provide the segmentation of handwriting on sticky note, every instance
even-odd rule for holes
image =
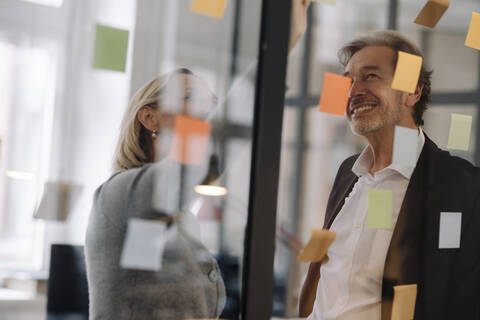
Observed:
[[[368,199],[367,222],[367,228],[392,228],[392,211],[393,209],[392,204],[393,198],[391,190],[373,189],[368,189]]]
[[[324,82],[320,101],[319,106],[319,111],[336,115],[343,116],[347,108],[349,92],[351,87],[352,80],[350,78],[335,74],[326,72],[324,75]]]
[[[122,268],[155,271],[161,270],[163,253],[166,241],[166,225],[164,222],[134,218],[129,219],[126,235],[123,246],[120,263]]]
[[[445,12],[448,8],[450,4],[450,0],[428,0],[428,1],[416,18],[414,22],[417,24],[432,28],[434,28]]]
[[[402,285],[394,286],[394,297],[392,307],[392,311],[391,320],[410,320],[414,319],[415,306],[416,302],[417,290],[417,284],[412,284],[410,285]]]
[[[394,144],[393,146],[392,163],[395,164],[413,167],[415,167],[417,158],[418,146],[418,130],[399,126],[395,126]]]
[[[336,237],[336,233],[334,231],[326,230],[313,230],[310,240],[300,253],[296,261],[303,262],[317,262],[322,261],[326,254],[329,247]]]
[[[472,15],[470,24],[465,43],[466,46],[479,50],[480,50],[480,14],[476,12],[472,12]]]
[[[170,155],[170,160],[191,165],[201,165],[204,163],[211,127],[209,123],[202,120],[184,116],[175,116],[174,133]]]
[[[449,133],[448,138],[447,148],[450,149],[461,150],[468,151],[469,147],[471,130],[472,122],[472,116],[468,115],[455,114],[451,114],[451,120]]]
[[[456,248],[460,248],[461,228],[461,222],[462,212],[441,212],[440,218],[439,237],[439,248],[442,249]]]
[[[125,70],[127,53],[128,43],[128,31],[100,25],[96,25],[96,32],[93,67],[97,69],[103,69],[124,72]]]
[[[223,18],[223,17],[227,3],[227,0],[193,0],[189,9],[193,12],[208,16],[219,19]]]
[[[419,77],[423,61],[422,57],[414,55],[404,52],[398,50],[398,58],[393,80],[391,88],[399,90],[410,93],[414,93],[417,87]]]

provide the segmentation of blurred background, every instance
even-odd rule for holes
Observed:
[[[0,319],[47,319],[47,307],[55,310],[58,293],[47,292],[54,281],[82,278],[82,250],[94,190],[112,174],[111,166],[121,120],[130,98],[142,85],[156,76],[180,67],[187,67],[206,82],[220,100],[213,121],[214,141],[209,142],[209,153],[218,154],[223,186],[229,191],[226,197],[204,197],[202,201],[219,212],[213,216],[201,214],[198,205],[193,210],[200,222],[203,242],[218,259],[226,283],[228,298],[224,318],[238,319],[244,236],[248,209],[256,69],[261,21],[261,0],[228,0],[223,17],[213,18],[190,11],[191,0],[82,0],[0,0]],[[478,165],[480,160],[480,128],[477,123],[480,100],[480,68],[478,51],[464,45],[472,11],[480,12],[480,3],[475,0],[465,0],[451,5],[434,30],[419,26],[412,22],[426,2],[415,0],[337,0],[336,6],[315,1],[308,10],[309,24],[306,33],[288,58],[278,202],[272,315],[277,318],[296,317],[300,289],[308,265],[295,262],[298,252],[308,240],[312,229],[322,227],[326,202],[338,167],[345,158],[362,150],[365,142],[352,134],[345,119],[317,112],[324,72],[342,73],[336,54],[339,48],[351,38],[369,31],[389,28],[401,31],[423,50],[426,62],[433,71],[433,103],[426,113],[424,131],[442,148],[446,148],[451,112],[473,116],[470,150],[451,152]],[[105,55],[104,59],[115,61],[113,67],[98,62],[100,32],[99,26],[105,26],[113,33],[123,57]],[[80,283],[78,296],[69,297],[74,311],[85,310],[84,289]],[[207,164],[184,176],[187,181],[197,182],[209,168]],[[185,208],[195,206],[190,201],[193,190],[183,188]],[[73,261],[71,270],[53,265],[53,261],[65,265],[64,256]]]

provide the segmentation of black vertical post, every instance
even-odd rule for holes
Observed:
[[[476,125],[476,141],[475,150],[474,161],[476,166],[480,166],[480,103],[477,103],[476,108],[477,106]],[[480,52],[478,55],[479,62],[479,66],[477,72],[477,93],[480,98]],[[480,100],[476,99],[476,101],[480,101]]]
[[[391,0],[389,1],[388,14],[388,22],[387,28],[392,30],[396,30],[398,26],[397,27],[398,9],[398,0]]]
[[[277,200],[283,114],[286,70],[289,36],[291,0],[263,0],[259,53],[256,83],[252,149],[252,159],[248,215],[245,239],[245,251],[242,282],[242,319],[253,320],[265,320],[270,319],[272,308],[273,268],[275,245],[275,235]]]

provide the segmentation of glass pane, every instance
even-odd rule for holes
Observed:
[[[0,274],[0,317],[8,319],[101,319],[133,318],[144,319],[239,319],[245,230],[248,210],[254,102],[262,1],[251,0],[239,1],[172,0],[29,1],[10,0],[0,4],[0,56],[7,66],[0,69]],[[72,295],[65,300],[65,291]]]
[[[402,167],[391,166],[392,159],[379,170],[375,170],[368,152],[356,165],[354,174],[353,160],[345,164],[345,160],[366,150],[369,133],[354,134],[348,117],[319,112],[319,98],[328,93],[323,91],[325,71],[341,75],[345,71],[338,60],[337,51],[349,41],[373,31],[383,30],[387,25],[389,1],[338,1],[335,6],[312,2],[311,38],[306,33],[297,47],[290,54],[287,77],[288,88],[284,119],[277,217],[277,245],[275,249],[273,313],[274,319],[298,319],[300,309],[304,317],[316,310],[309,319],[388,319],[380,316],[393,293],[393,285],[417,284],[417,302],[423,309],[431,306],[421,301],[428,295],[423,290],[437,290],[411,273],[403,277],[394,270],[410,270],[407,265],[422,269],[422,274],[428,274],[434,264],[432,257],[446,258],[446,250],[442,251],[440,224],[440,212],[464,211],[462,217],[476,215],[473,206],[478,206],[478,189],[468,185],[478,186],[477,175],[466,162],[447,158],[459,166],[457,178],[450,167],[437,168],[433,163],[417,162],[401,175]],[[429,105],[423,116],[424,150],[433,150],[433,142],[440,148],[473,164],[478,164],[478,106],[470,101],[478,90],[478,51],[463,46],[471,12],[480,10],[476,1],[469,1],[450,7],[436,28],[432,30],[415,25],[413,20],[426,1],[399,0],[398,25],[402,34],[422,48],[427,64],[433,69],[432,84],[433,95],[455,93],[459,100],[446,104]],[[399,93],[391,89],[392,67],[387,82],[369,82],[353,69],[348,69],[354,83],[345,98],[352,106],[357,104],[360,119],[374,123],[375,111],[383,104],[385,108],[385,92],[393,95]],[[373,228],[369,226],[371,214],[369,193],[370,189],[391,191],[390,227]],[[455,150],[449,144],[452,114],[467,116],[471,123],[466,150]],[[325,235],[324,227],[337,233],[325,256],[320,257],[321,249],[315,246],[310,256],[298,261],[314,235]],[[387,184],[403,177],[402,193],[409,188],[436,203],[415,202],[422,212],[412,206],[414,194],[398,194],[396,187]],[[395,131],[391,126],[379,139],[388,149],[386,153],[392,156]],[[422,136],[413,130],[414,143],[402,153],[413,154]],[[421,262],[411,260],[413,256],[401,256],[399,248],[404,246],[417,257],[422,257]],[[368,63],[377,64],[384,55],[378,52],[368,55]],[[464,207],[453,198],[457,188],[463,192],[462,198],[470,208]],[[421,231],[409,237],[397,225]],[[423,217],[423,221],[404,221],[413,214]],[[400,116],[403,126],[416,127],[412,118],[407,122]],[[400,107],[397,100],[388,105],[398,111]],[[437,299],[445,299],[450,293],[443,290]],[[309,89],[307,94],[302,94],[302,86],[306,84]],[[422,309],[417,309],[416,319],[423,316]],[[456,133],[461,133],[469,125],[463,125]],[[446,183],[442,179],[448,176],[453,181]],[[322,244],[329,243],[324,239],[313,243]],[[301,60],[310,53],[310,61]],[[433,175],[426,171],[435,167]],[[466,303],[473,309],[473,300]],[[418,187],[427,180],[430,184]],[[441,153],[437,152],[427,162]],[[381,85],[386,91],[379,92]],[[381,116],[388,118],[386,111]],[[437,303],[432,308],[439,308]]]
[[[245,33],[259,34],[260,3],[242,2],[242,17],[236,21],[235,3],[219,1],[217,9],[206,5],[206,1],[164,1],[152,15],[147,4],[137,3],[136,37],[143,37],[142,29],[155,27],[155,23],[147,20],[165,21],[165,27],[172,34],[156,33],[147,38],[158,48],[169,48],[157,60],[158,76],[155,81],[144,84],[137,78],[138,90],[129,108],[133,108],[140,104],[151,106],[136,111],[138,119],[145,112],[142,128],[147,142],[153,143],[152,157],[157,161],[150,166],[147,160],[141,167],[124,170],[103,185],[106,194],[119,183],[138,180],[137,190],[132,189],[133,207],[121,207],[125,213],[106,212],[95,206],[102,202],[100,193],[96,196],[87,231],[86,246],[87,271],[90,288],[90,317],[105,314],[115,317],[126,311],[136,313],[143,318],[166,319],[197,319],[221,317],[236,320],[239,316],[244,229],[246,224],[249,187],[251,148],[251,127],[253,122],[254,90],[258,37],[245,38]],[[107,280],[101,271],[106,266],[122,282],[137,282],[136,288],[119,299],[134,305],[123,311],[112,304],[103,304],[105,296],[115,295],[115,287],[104,288],[95,284]],[[161,251],[161,265],[151,265],[135,254],[143,241],[149,238],[139,223],[147,223],[163,229],[162,234],[151,235],[151,241],[160,241]],[[120,218],[120,236],[106,235],[97,225],[105,223],[105,215],[110,221]],[[120,265],[116,264],[119,256],[102,259],[103,251],[98,249],[98,243],[114,241],[106,250],[121,249]],[[134,50],[134,65],[142,66],[145,62],[135,59],[146,53],[150,44],[140,40]],[[158,122],[149,122],[149,112],[153,112]],[[232,52],[232,41],[237,41],[238,52]],[[122,161],[126,154],[119,153],[116,158]],[[156,254],[153,246],[146,256]],[[152,205],[155,212],[144,211]],[[144,309],[146,303],[156,307]],[[140,298],[132,295],[144,292]],[[139,298],[144,302],[134,306]],[[146,188],[153,188],[149,193],[145,194]]]
[[[405,33],[421,47],[425,55],[429,67],[435,70],[434,79],[432,83],[432,89],[436,92],[451,92],[474,91],[478,88],[478,72],[470,72],[473,70],[478,70],[479,66],[478,51],[464,45],[471,17],[472,11],[480,12],[480,4],[475,0],[462,1],[460,6],[451,5],[433,30],[412,23],[417,15],[426,3],[413,0],[399,1],[399,30]]]

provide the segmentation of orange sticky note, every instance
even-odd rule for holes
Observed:
[[[434,28],[445,12],[448,8],[450,4],[450,0],[428,0],[428,1],[416,18],[414,22],[417,24],[432,28]]]
[[[219,19],[223,18],[227,3],[227,0],[193,0],[189,9],[193,12],[208,16]]]
[[[423,60],[422,57],[407,53],[406,52],[398,51],[398,56],[396,68],[391,88],[399,90],[410,93],[414,93],[417,87]]]
[[[326,72],[324,75],[324,83],[323,87],[320,101],[319,106],[319,111],[322,112],[343,116],[347,108],[349,98],[348,97],[352,82],[351,78],[331,73]]]
[[[417,284],[412,284],[410,285],[402,285],[394,286],[394,297],[392,307],[392,311],[391,320],[410,320],[414,319],[415,306],[416,302],[417,290]]]
[[[176,116],[175,119],[173,140],[169,157],[173,161],[191,165],[201,165],[204,163],[211,127],[209,123],[202,120],[184,116]]]
[[[312,234],[310,240],[300,253],[297,259],[298,262],[315,262],[322,261],[326,254],[329,247],[336,237],[336,233],[333,231],[323,229],[321,230],[312,230]]]
[[[480,50],[480,14],[476,12],[472,12],[472,16],[468,32],[465,43],[466,46],[479,50]]]

